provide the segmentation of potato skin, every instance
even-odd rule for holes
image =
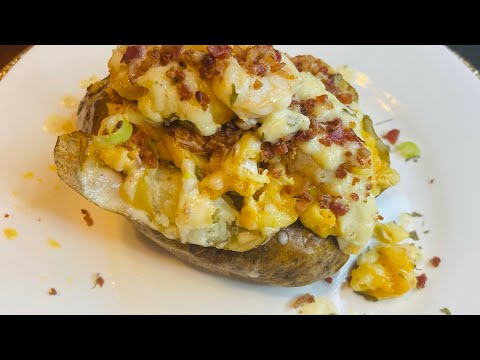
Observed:
[[[276,235],[263,245],[243,253],[204,247],[191,244],[183,244],[178,241],[168,239],[160,233],[137,221],[129,219],[140,232],[180,259],[200,268],[214,273],[241,278],[258,283],[286,287],[292,287],[303,286],[330,276],[336,273],[345,263],[348,259],[348,255],[343,254],[339,249],[337,242],[333,237],[326,239],[318,236],[306,228],[298,221],[284,230],[288,235],[288,241],[284,246],[279,242]],[[99,123],[105,116],[105,103],[113,97],[106,91],[108,84],[108,79],[91,87],[81,104],[78,115],[77,126],[82,132],[77,132],[59,137],[55,150],[55,159],[59,176],[71,187],[89,200],[79,180],[79,173],[83,160],[83,153],[92,137],[86,133],[92,133],[99,127]]]

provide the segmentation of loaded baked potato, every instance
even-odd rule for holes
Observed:
[[[60,178],[88,200],[107,210],[126,216],[142,233],[176,256],[192,264],[213,272],[240,277],[261,283],[282,286],[301,286],[330,276],[340,269],[350,254],[359,253],[371,235],[378,217],[374,199],[380,192],[398,182],[398,174],[389,167],[388,151],[374,131],[370,119],[362,114],[357,105],[358,95],[352,87],[321,60],[308,56],[290,58],[269,46],[120,46],[114,52],[109,64],[110,76],[90,87],[79,108],[76,132],[59,137],[55,149],[55,160]]]

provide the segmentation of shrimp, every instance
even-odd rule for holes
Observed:
[[[282,110],[290,105],[298,83],[299,73],[296,68],[287,57],[282,55],[282,61],[286,64],[281,71],[270,73],[263,77],[250,74],[245,68],[241,66],[235,58],[231,57],[227,60],[228,64],[223,74],[215,76],[212,81],[213,92],[244,121],[260,118],[269,114]]]

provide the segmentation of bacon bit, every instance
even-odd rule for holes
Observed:
[[[336,128],[326,137],[320,140],[320,142],[326,146],[330,146],[334,143],[342,139],[345,135],[344,130],[342,126],[340,126]]]
[[[385,139],[392,145],[395,145],[398,139],[400,132],[401,131],[397,129],[393,129],[386,133],[383,137]]]
[[[328,209],[329,207],[329,205],[332,199],[330,195],[323,194],[319,196],[317,200],[318,200],[319,205],[321,209]]]
[[[337,99],[344,104],[347,105],[351,104],[353,100],[353,96],[351,94],[347,93],[341,93],[337,95],[336,94]]]
[[[263,83],[257,79],[256,80],[254,84],[253,83],[253,88],[256,90],[258,90],[263,87]],[[293,103],[293,100],[292,101]]]
[[[210,102],[210,100],[209,96],[205,93],[201,91],[197,91],[195,94],[195,97],[197,101],[201,106],[204,112],[205,111],[206,111]]]
[[[310,128],[305,131],[302,131],[298,133],[297,132],[296,139],[299,142],[304,142],[309,141],[315,137],[316,136],[316,132],[312,129]]]
[[[345,164],[341,164],[337,169],[335,173],[335,176],[340,179],[345,179],[348,173],[347,169]]]
[[[177,91],[180,96],[182,101],[185,100],[189,100],[193,95],[193,94],[186,84],[183,82],[179,82],[181,83],[177,84]]]
[[[141,45],[143,46],[128,46],[121,60],[121,63],[125,63],[129,65],[131,62],[133,60],[144,57],[146,52],[145,46]]]
[[[332,277],[328,277],[323,280],[329,284],[332,284],[333,280]]]
[[[315,302],[315,301],[314,297],[310,294],[305,294],[299,297],[293,302],[292,307],[296,309],[302,305],[306,303],[311,303]]]
[[[282,156],[288,153],[288,148],[285,142],[278,142],[272,145],[272,149],[275,155],[279,155]]]
[[[231,56],[232,52],[232,48],[230,46],[226,45],[209,45],[207,48],[210,55],[215,58],[218,59],[222,60],[227,59]]]
[[[427,279],[426,275],[424,273],[416,277],[417,281],[416,289],[421,289],[425,288],[425,286]]]
[[[159,165],[157,155],[154,149],[152,149],[152,144],[148,136],[145,132],[140,130],[136,128],[134,133],[129,142],[125,145],[129,150],[134,149],[129,145],[131,144],[135,145],[140,151],[139,154],[140,158],[144,164],[151,168],[157,168]]]
[[[171,78],[172,79],[176,82],[183,81],[185,78],[186,77],[185,72],[180,69],[176,66],[172,66],[166,73],[167,77]]]
[[[301,108],[301,113],[306,116],[312,115],[312,113],[314,109],[316,104],[316,100],[314,99],[306,99],[308,100],[303,100],[300,102]]]
[[[437,256],[433,257],[430,261],[430,263],[433,267],[437,268],[440,265],[441,259],[438,257]]]
[[[82,218],[84,219],[86,223],[89,227],[93,225],[94,222],[93,221],[88,211],[84,209],[81,209],[81,213],[85,216]]]
[[[5,214],[4,217],[5,218],[9,218],[10,215],[9,214]]]
[[[152,55],[159,60],[160,64],[164,66],[168,65],[170,62],[177,61],[180,57],[183,49],[183,45],[163,45],[160,50],[156,49],[155,50]]]
[[[332,201],[329,205],[330,210],[337,216],[343,216],[349,211],[349,207],[341,203],[336,201]]]
[[[52,296],[56,296],[57,294],[57,290],[54,288],[50,288],[48,292],[48,295]]]
[[[96,288],[97,284],[100,288],[103,288],[104,282],[104,280],[102,276],[101,277],[99,272],[98,274],[97,272],[94,285],[92,289]]]
[[[358,194],[354,193],[352,193],[351,196],[352,200],[357,201],[359,200],[359,198]]]

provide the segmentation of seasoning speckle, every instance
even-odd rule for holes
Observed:
[[[61,244],[54,240],[50,238],[47,241],[48,245],[53,248],[61,248]]]
[[[83,217],[88,227],[93,225],[93,220],[90,215],[88,211],[84,209],[81,209],[81,213],[85,216]]]
[[[48,292],[48,295],[52,296],[56,296],[58,294],[56,289],[54,288],[50,288]]]
[[[3,233],[5,237],[7,240],[11,240],[15,239],[18,235],[17,231],[15,229],[11,228],[5,228],[3,231]]]
[[[94,285],[92,289],[96,288],[97,286],[97,285],[101,288],[103,288],[104,283],[104,279],[103,278],[100,274],[101,273],[98,273],[94,276],[96,276]]]

